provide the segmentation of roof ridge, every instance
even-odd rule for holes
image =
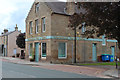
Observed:
[[[5,33],[1,35],[0,36],[6,36],[16,31],[11,31],[6,33]]]

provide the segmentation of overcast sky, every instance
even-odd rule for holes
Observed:
[[[26,18],[31,7],[34,1],[35,0],[1,0],[0,3],[0,35],[2,31],[3,32],[4,29],[8,29],[9,31],[13,31],[15,26],[16,26],[17,23],[18,26],[20,31],[21,29],[23,33],[24,31],[25,33],[25,18]],[[61,0],[63,1],[65,0]]]

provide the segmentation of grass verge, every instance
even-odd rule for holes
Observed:
[[[103,62],[101,63],[80,63],[76,65],[107,65],[116,66],[116,62]],[[120,62],[118,62],[118,66],[120,66]]]

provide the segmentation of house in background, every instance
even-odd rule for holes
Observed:
[[[81,9],[77,11],[75,3],[71,2],[40,2],[36,0],[35,0],[29,13],[26,19],[26,58],[28,59],[32,57],[34,57],[34,60],[37,62],[41,61],[45,61],[53,63],[70,63],[74,61],[74,31],[70,28],[68,27],[69,21],[69,16],[75,13],[80,11],[83,12],[85,11]],[[114,57],[116,54],[116,45],[117,41],[115,40],[106,39],[105,36],[98,37],[94,36],[94,38],[86,38],[88,37],[84,36],[84,33],[86,29],[83,24],[83,28],[81,30],[77,29],[77,62],[97,62],[98,60],[98,56],[100,56],[102,54],[112,54]]]
[[[10,32],[9,33],[7,29],[4,29],[4,31],[0,36],[0,44],[1,54],[6,57],[9,57],[16,56],[16,54],[20,54],[21,53],[21,49],[17,47],[19,46],[16,45],[16,41],[17,37],[21,32],[22,31],[18,31],[18,28],[16,24],[15,30]]]
[[[0,56],[4,55],[3,54],[3,46],[4,36],[3,38],[0,34]],[[3,34],[3,33],[2,32],[2,34]]]

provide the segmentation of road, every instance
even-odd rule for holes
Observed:
[[[42,68],[34,67],[31,65],[24,65],[11,63],[5,62],[3,60],[2,65],[2,78],[94,78],[96,77],[92,77],[84,75],[77,74],[65,72],[53,70],[44,69]]]

